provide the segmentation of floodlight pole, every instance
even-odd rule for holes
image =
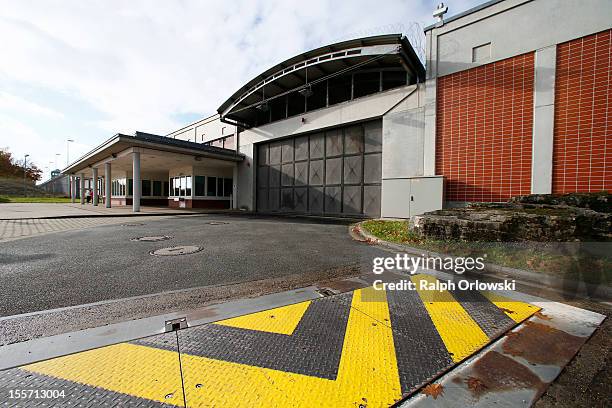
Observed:
[[[29,154],[25,154],[24,157],[24,169],[23,167],[24,175],[23,181],[24,191],[24,197],[26,197],[27,196],[26,191],[26,181],[27,163],[27,159],[29,156]]]

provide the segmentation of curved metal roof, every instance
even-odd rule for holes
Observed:
[[[388,56],[396,61],[399,56],[405,69],[412,72],[420,81],[425,79],[425,69],[407,39],[400,34],[390,34],[349,40],[329,45],[305,52],[284,61],[270,68],[254,78],[240,88],[218,108],[218,112],[223,118],[236,109],[243,108],[258,99],[251,96],[258,92],[261,100],[261,89],[265,86],[266,98],[286,91],[293,86],[298,86],[304,83],[305,78],[303,70],[313,67],[308,73],[308,79],[316,79],[318,73],[320,77],[358,64],[366,59],[376,56]]]

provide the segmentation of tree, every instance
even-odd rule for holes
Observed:
[[[18,177],[23,177],[24,171],[24,161],[19,161],[14,158],[8,148],[0,148],[0,177],[9,177],[13,178]],[[27,163],[27,166],[25,174],[26,178],[32,181],[37,181],[41,179],[42,175],[42,170],[37,167],[34,163]]]

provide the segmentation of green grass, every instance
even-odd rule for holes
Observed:
[[[24,197],[14,196],[0,195],[0,203],[70,203],[70,198],[64,197]]]
[[[398,243],[413,243],[418,241],[418,237],[409,230],[408,223],[404,221],[393,221],[371,220],[367,220],[362,223],[362,227],[378,238],[391,242]]]
[[[537,271],[592,283],[612,283],[612,257],[603,255],[599,256],[582,251],[574,253],[561,253],[558,246],[552,246],[548,249],[545,244],[486,242],[470,242],[454,240],[437,240],[420,237],[409,229],[408,221],[400,221],[368,220],[362,223],[362,227],[376,237],[380,239],[446,255],[466,257],[484,257],[487,263],[519,269]],[[601,243],[602,247],[607,244]]]

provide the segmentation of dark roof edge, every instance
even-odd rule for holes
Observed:
[[[446,24],[481,10],[501,2],[505,0],[490,0],[486,2],[462,12],[445,19],[443,23]],[[430,31],[431,29],[439,27],[439,23],[434,23],[424,28],[424,32]]]
[[[65,168],[60,171],[64,173],[69,169],[73,167],[78,163],[102,148],[106,145],[119,138],[122,136],[128,136],[120,133],[117,133],[112,136],[100,144],[81,156],[77,159],[70,163]]]
[[[61,170],[62,173],[69,173],[69,170],[99,151],[118,140],[135,141],[146,142],[167,145],[171,147],[186,148],[221,156],[232,157],[238,157],[244,159],[245,155],[236,151],[212,146],[206,146],[200,143],[186,141],[144,132],[137,131],[134,135],[130,135],[119,133],[114,135],[80,157]]]
[[[137,131],[135,135],[130,137],[141,141],[150,142],[169,145],[168,146],[189,148],[209,153],[235,157],[236,156],[244,157],[246,156],[233,150],[205,145],[201,143],[194,142],[157,135],[145,132],[141,132]]]
[[[386,34],[352,39],[330,44],[303,52],[286,59],[270,67],[245,83],[220,105],[216,112],[219,114],[245,91],[255,84],[264,79],[272,73],[284,66],[289,61],[295,60],[301,57],[305,60],[312,58],[319,54],[326,52],[330,52],[331,48],[335,51],[350,48],[351,45],[359,46],[360,42],[377,41],[387,41],[389,44],[394,43],[406,45],[407,44],[412,51],[410,57],[415,59],[421,67],[424,75],[425,69],[412,48],[412,46],[401,33],[395,33],[393,34]],[[414,67],[419,75],[421,72],[421,68]]]
[[[408,62],[412,69],[416,72],[417,76],[421,81],[425,81],[426,74],[426,70],[423,64],[420,60],[408,38],[404,36],[401,40],[404,49],[408,50]]]

